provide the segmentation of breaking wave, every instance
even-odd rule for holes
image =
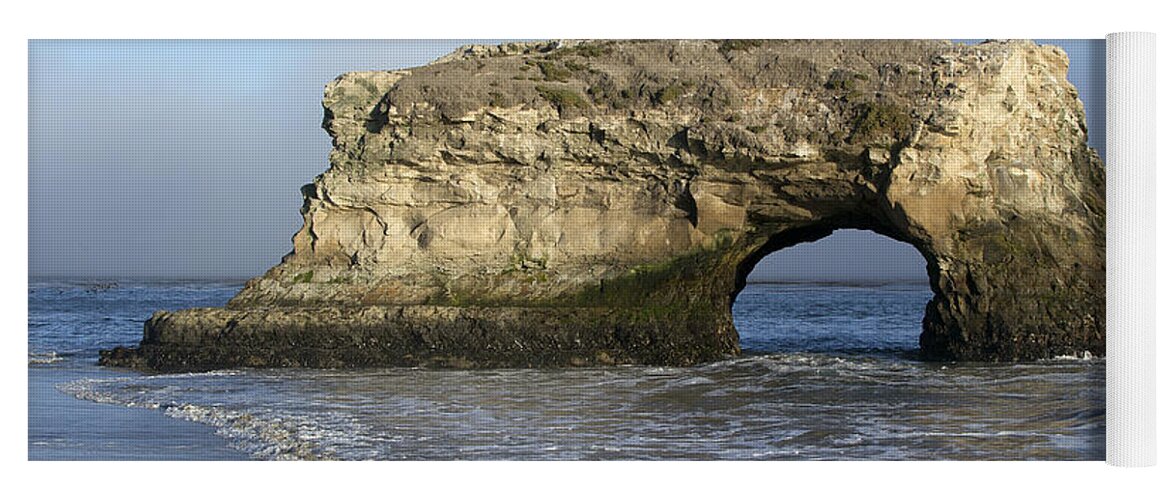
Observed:
[[[1104,359],[1079,355],[1029,363],[933,363],[916,360],[917,336],[928,289],[841,289],[748,287],[737,301],[737,325],[746,356],[692,367],[623,366],[556,370],[432,370],[410,369],[328,370],[225,370],[207,373],[146,376],[94,367],[99,347],[137,343],[142,333],[134,318],[147,318],[152,310],[223,305],[239,286],[126,285],[96,293],[65,285],[30,287],[29,375],[77,399],[152,411],[167,417],[208,426],[232,448],[262,460],[361,459],[486,460],[727,459],[1101,459],[1105,453]],[[95,442],[62,414],[82,408],[64,406],[30,417],[30,448],[73,450]],[[152,445],[172,446],[184,436],[160,434],[130,418],[107,431]],[[186,458],[200,458],[199,450],[185,447]],[[49,443],[44,436],[63,436],[66,441]]]
[[[66,358],[53,351],[47,352],[30,352],[28,356],[28,365],[43,365],[61,362]]]
[[[146,396],[151,392],[141,387],[143,379],[131,377],[118,378],[86,379],[59,384],[58,389],[80,399],[107,404],[161,411],[169,417],[212,426],[216,429],[216,433],[227,440],[232,447],[258,459],[277,460],[319,460],[332,458],[329,453],[322,452],[310,441],[301,437],[302,433],[314,431],[312,423],[301,420],[285,418],[266,418],[244,411],[188,403],[155,401]],[[148,378],[183,378],[192,376],[187,374],[155,377]]]

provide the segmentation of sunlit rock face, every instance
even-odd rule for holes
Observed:
[[[304,223],[282,263],[249,283],[227,308],[160,313],[149,321],[141,348],[107,352],[104,361],[166,371],[234,366],[355,366],[378,365],[529,366],[631,363],[693,364],[738,354],[731,304],[755,263],[767,253],[844,228],[869,229],[916,246],[926,259],[935,297],[927,307],[920,346],[927,357],[966,360],[1018,360],[1084,353],[1105,354],[1104,169],[1086,142],[1085,119],[1076,91],[1065,77],[1069,61],[1061,50],[1025,42],[991,42],[969,47],[940,41],[683,41],[567,41],[467,47],[419,69],[344,74],[326,88],[324,127],[334,140],[329,169],[302,189]]]

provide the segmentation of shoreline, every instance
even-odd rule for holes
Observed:
[[[231,447],[226,439],[218,435],[212,426],[173,418],[154,410],[94,402],[76,398],[57,389],[58,384],[84,379],[116,377],[118,373],[95,366],[56,366],[50,365],[29,365],[28,370],[28,419],[27,460],[32,461],[66,461],[151,460],[186,461],[222,460],[235,461],[252,460],[249,455]]]

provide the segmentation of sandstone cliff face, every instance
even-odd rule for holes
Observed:
[[[304,188],[304,223],[282,263],[253,281],[223,310],[195,310],[155,315],[140,351],[107,356],[168,370],[243,364],[333,366],[380,364],[530,365],[635,362],[684,364],[716,359],[738,352],[730,306],[752,266],[767,253],[844,228],[870,229],[916,246],[927,260],[935,297],[928,306],[921,341],[926,356],[999,361],[1088,352],[1104,355],[1104,171],[1095,153],[1087,147],[1082,107],[1065,76],[1068,62],[1061,50],[1025,42],[992,42],[969,47],[936,41],[740,41],[574,41],[468,47],[420,69],[344,74],[326,88],[324,126],[335,142],[329,169]]]

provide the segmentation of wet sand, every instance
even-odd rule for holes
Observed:
[[[33,365],[29,367],[28,460],[249,460],[248,455],[233,448],[209,426],[168,417],[160,411],[97,403],[78,399],[57,390],[56,386],[61,383],[86,378],[111,377],[111,371],[81,368],[59,369]]]

